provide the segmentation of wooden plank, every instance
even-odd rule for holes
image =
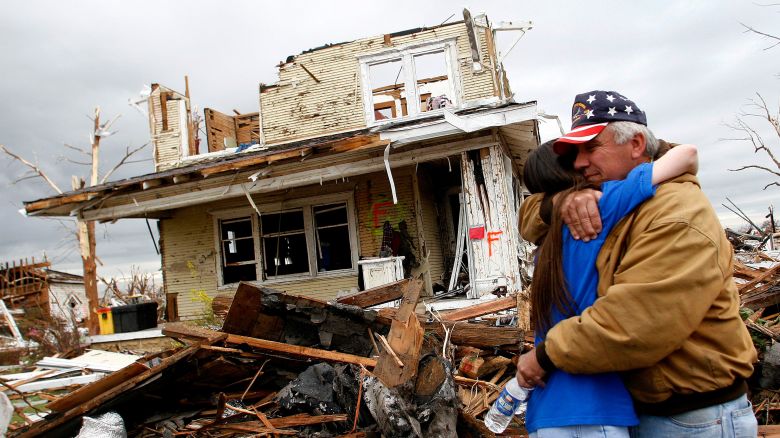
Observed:
[[[305,425],[320,424],[328,422],[348,421],[348,418],[346,414],[338,414],[313,416],[305,414],[300,414],[292,416],[268,419],[272,426],[278,428],[303,426]]]
[[[517,349],[521,340],[524,339],[524,331],[515,327],[497,327],[478,324],[459,322],[444,321],[441,323],[437,322],[425,323],[424,326],[426,332],[432,332],[438,334],[443,340],[444,336],[444,330],[443,325],[451,329],[450,340],[453,344],[460,346],[471,346],[479,348],[486,348],[499,347],[512,350]]]
[[[303,63],[299,63],[300,67],[318,84],[321,82]]]
[[[67,411],[100,395],[119,385],[123,382],[132,378],[148,370],[149,367],[141,363],[136,362],[101,379],[93,384],[84,386],[70,393],[66,396],[58,399],[49,403],[46,407],[51,410],[57,412],[62,412]]]
[[[389,140],[380,140],[378,139],[374,141],[359,141],[351,143],[340,144],[332,147],[329,151],[337,153],[351,151],[356,151],[360,150],[380,147],[384,147],[391,143]]]
[[[417,277],[405,285],[403,298],[400,306],[393,319],[390,331],[387,336],[390,349],[383,350],[380,354],[374,373],[387,387],[392,388],[414,379],[417,373],[424,332],[414,311],[423,288],[423,281]],[[396,360],[400,360],[400,365]]]
[[[162,360],[160,364],[134,377],[130,378],[95,397],[69,410],[58,417],[49,421],[43,421],[35,423],[28,429],[18,436],[20,438],[30,438],[40,436],[53,429],[69,421],[77,416],[82,415],[114,398],[118,395],[130,390],[138,384],[160,373],[169,367],[190,356],[199,350],[199,345],[195,345],[185,348]]]
[[[290,356],[307,358],[331,362],[339,362],[357,364],[372,368],[376,365],[377,361],[373,359],[360,356],[308,347],[299,346],[278,342],[238,335],[228,334],[225,342],[229,344],[240,345],[245,344],[251,347],[264,351],[268,351]]]
[[[481,316],[486,315],[513,308],[517,305],[517,301],[516,296],[512,295],[460,309],[443,313],[441,314],[441,318],[448,321],[460,321],[467,320]]]
[[[201,340],[205,340],[209,345],[223,340],[227,337],[226,333],[210,330],[204,328],[181,322],[174,322],[172,323],[167,323],[162,329],[162,333],[166,336],[174,338],[180,338]]]
[[[161,111],[162,117],[161,116],[162,126],[162,130],[166,132],[169,128],[169,125],[167,107],[167,101],[171,93],[164,91],[159,94]]]
[[[264,163],[279,161],[285,159],[305,156],[309,154],[313,151],[313,147],[304,147],[267,155],[257,156],[250,156],[244,159],[231,161],[226,163],[203,169],[200,172],[203,177],[207,177],[219,173],[238,170]]]
[[[403,296],[404,289],[412,279],[405,279],[396,282],[368,289],[364,291],[349,295],[336,299],[337,303],[357,306],[363,308],[369,307],[399,299]]]
[[[747,292],[759,283],[765,281],[770,277],[776,274],[780,268],[780,262],[778,264],[769,269],[765,271],[760,275],[747,283],[738,285],[738,289],[741,294]]]
[[[39,210],[61,206],[63,205],[87,201],[93,197],[98,196],[104,192],[98,191],[96,192],[87,192],[72,194],[65,196],[59,196],[25,203],[25,210],[29,213]]]

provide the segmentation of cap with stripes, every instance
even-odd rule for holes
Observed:
[[[619,121],[627,121],[647,125],[646,115],[635,103],[618,92],[612,91],[595,90],[590,92],[578,94],[575,98],[572,108],[572,120],[571,131],[555,141],[553,148],[557,154],[563,154],[571,144],[584,143],[596,137],[610,122]]]

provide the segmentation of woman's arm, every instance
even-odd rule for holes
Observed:
[[[698,169],[698,157],[696,145],[688,144],[683,144],[672,148],[660,158],[653,163],[652,181],[653,186],[686,173],[696,174]]]

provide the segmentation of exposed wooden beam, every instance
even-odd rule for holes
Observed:
[[[376,367],[377,360],[365,357],[308,347],[300,346],[237,335],[228,334],[226,341],[229,344],[240,345],[244,344],[257,349],[297,357],[309,358],[319,360],[334,362],[350,363],[365,366],[371,368]]]
[[[321,82],[306,66],[301,63],[299,63],[299,64],[306,73],[318,84]]]
[[[383,337],[379,338],[385,347],[380,353],[374,373],[387,387],[392,388],[403,384],[413,379],[417,373],[424,332],[417,317],[414,312],[423,287],[423,281],[419,279],[414,279],[404,285],[404,293],[402,301],[393,319],[386,342]]]
[[[44,435],[48,431],[58,427],[77,416],[82,415],[97,407],[119,395],[124,393],[132,389],[138,384],[160,373],[164,370],[198,351],[199,347],[197,344],[190,347],[182,349],[170,356],[163,359],[162,362],[150,369],[140,374],[128,379],[95,397],[85,402],[80,404],[57,417],[51,420],[38,422],[32,424],[29,429],[18,435],[21,438],[30,438]]]
[[[335,301],[341,304],[353,305],[358,307],[365,308],[399,299],[403,296],[404,288],[412,279],[405,279],[400,281],[380,286],[350,295],[339,298]]]
[[[53,198],[49,198],[35,201],[25,204],[25,210],[29,213],[36,211],[60,206],[75,203],[89,201],[91,197],[99,195],[102,191],[100,192],[85,192],[64,196],[60,196]]]
[[[176,338],[180,338],[200,340],[206,340],[209,345],[225,339],[228,335],[225,333],[211,330],[185,323],[179,322],[173,322],[171,323],[167,323],[162,329],[162,334],[169,337]]]
[[[174,175],[173,178],[173,182],[176,184],[187,182],[191,180],[191,176],[188,174],[183,174],[181,175]]]
[[[148,180],[143,182],[142,185],[142,190],[147,190],[162,185],[163,181],[162,179],[154,179],[152,180]]]
[[[460,321],[467,320],[481,316],[486,315],[513,308],[517,305],[517,297],[513,295],[455,310],[447,312],[441,314],[441,319],[449,321]]]
[[[245,159],[233,161],[212,167],[204,169],[200,171],[201,175],[205,177],[219,173],[239,170],[260,164],[277,161],[290,158],[305,156],[312,152],[311,146],[306,148],[294,149],[274,154],[259,156],[250,156]]]
[[[427,332],[432,332],[436,333],[443,339],[445,334],[443,326],[451,330],[450,339],[452,343],[461,346],[470,346],[480,348],[502,347],[503,348],[519,346],[520,341],[524,339],[524,331],[515,327],[497,327],[471,323],[444,321],[443,323],[435,322],[422,324]]]
[[[129,195],[118,195],[113,199],[117,200],[121,196],[127,196],[127,204],[99,209],[84,211],[84,217],[91,220],[115,219],[149,214],[153,212],[173,209],[246,195],[240,184],[193,191],[144,201],[133,202]],[[383,156],[378,156],[343,164],[329,166],[327,161],[332,161],[332,157],[328,156],[316,161],[321,167],[291,174],[264,178],[257,181],[251,188],[246,187],[250,194],[265,193],[349,177],[385,170]],[[455,155],[465,151],[491,146],[496,144],[484,136],[460,142],[449,142],[421,149],[403,150],[390,155],[390,168],[397,168]]]
[[[172,93],[165,91],[160,93],[161,116],[162,126],[162,131],[167,131],[169,128],[168,116],[167,107],[167,102],[169,97]]]

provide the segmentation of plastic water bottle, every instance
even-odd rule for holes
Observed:
[[[493,404],[491,408],[485,416],[484,423],[489,430],[495,433],[503,432],[507,427],[515,414],[524,412],[530,393],[532,389],[521,387],[515,377],[509,381]]]

